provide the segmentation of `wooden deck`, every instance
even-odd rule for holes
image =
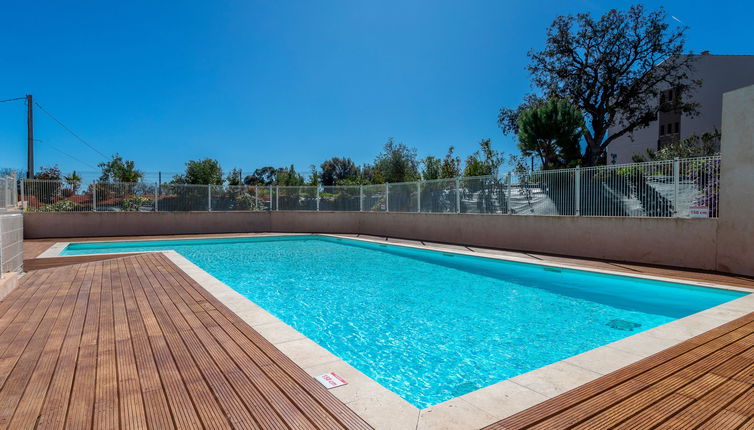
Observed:
[[[23,277],[18,288],[0,303],[0,429],[53,428],[144,428],[345,429],[370,429],[359,417],[161,254],[152,253],[33,271]]]
[[[487,427],[487,430],[544,429],[704,429],[716,430],[739,429],[754,429],[754,312],[746,316],[717,328],[533,407]]]

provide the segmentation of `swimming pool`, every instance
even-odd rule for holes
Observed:
[[[370,377],[419,408],[430,406],[745,295],[741,292],[589,272],[321,236],[271,237],[69,244],[60,255],[169,250],[175,251]]]

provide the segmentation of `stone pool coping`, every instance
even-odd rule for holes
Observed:
[[[328,390],[375,428],[406,429],[477,429],[493,423],[691,338],[749,313],[754,307],[754,293],[662,325],[494,384],[421,410],[342,360],[174,251],[152,251],[163,253],[184,272],[217,298],[310,375],[314,376],[333,371],[347,380],[349,384]],[[439,244],[427,244],[409,241],[397,242],[345,235],[321,234],[329,237],[499,259],[563,268],[748,292],[752,290],[720,284],[684,280],[582,267],[577,265],[546,263],[537,260],[492,254],[483,250],[471,251],[453,248]],[[37,258],[55,257],[69,243],[60,241]],[[250,234],[224,237],[250,237],[304,235],[311,234]]]

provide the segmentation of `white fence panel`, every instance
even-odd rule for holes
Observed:
[[[718,216],[720,156],[689,159],[532,172],[512,172],[500,178],[491,176],[455,178],[402,183],[344,186],[248,186],[212,185],[93,182],[86,186],[46,180],[21,180],[22,197],[27,211],[253,211],[257,210],[354,211],[497,214],[568,216],[662,217]],[[17,203],[15,179],[0,178],[0,209]]]

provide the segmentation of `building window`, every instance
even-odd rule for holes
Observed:
[[[681,123],[677,122],[675,124],[675,132],[676,134],[680,133],[680,124]]]
[[[660,125],[660,129],[659,133],[661,137],[662,136],[665,134],[665,125]]]

